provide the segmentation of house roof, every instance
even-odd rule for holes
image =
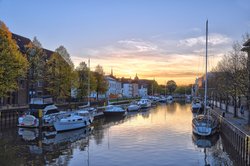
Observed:
[[[250,46],[250,39],[249,39],[242,45],[245,46]]]
[[[43,49],[45,53],[46,54],[48,59],[52,56],[53,52],[54,54],[55,52],[47,49]]]
[[[25,53],[25,46],[29,44],[30,42],[31,44],[31,40],[30,39],[16,34],[12,33],[12,40],[13,38],[16,42],[16,43],[18,46],[21,53]]]
[[[12,39],[14,39],[15,40],[17,45],[19,48],[20,52],[24,54],[26,53],[26,49],[25,46],[33,42],[28,38],[22,36],[14,33],[12,33]],[[42,48],[45,54],[46,54],[46,58],[49,59],[51,57],[53,53],[54,53],[56,52],[43,48]],[[64,57],[63,59],[65,60]]]

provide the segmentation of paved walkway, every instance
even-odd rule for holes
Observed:
[[[233,106],[229,106],[228,108],[228,112],[226,113],[225,114],[225,118],[230,122],[236,126],[247,134],[250,135],[250,128],[247,123],[248,123],[248,116],[249,112],[245,110],[243,115],[240,112],[238,107],[237,113],[238,111],[238,117],[233,117],[234,113],[234,109]],[[217,107],[214,107],[213,110],[220,114],[221,116],[224,111],[225,113],[225,104],[222,104],[222,109],[219,108],[219,103],[217,103]]]

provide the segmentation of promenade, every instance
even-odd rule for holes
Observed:
[[[240,113],[240,108],[237,108],[237,117],[234,117],[234,107],[230,105],[228,106],[228,110],[227,112],[225,111],[226,105],[222,103],[221,105],[221,109],[219,108],[220,104],[221,103],[217,102],[215,107],[212,109],[220,115],[222,115],[224,111],[225,113],[225,114],[224,118],[229,122],[234,125],[248,135],[250,135],[250,128],[247,123],[248,123],[248,117],[249,111],[245,109],[243,114]]]

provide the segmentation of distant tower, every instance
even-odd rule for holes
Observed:
[[[113,68],[111,66],[111,76],[113,76]]]
[[[136,81],[140,80],[139,79],[137,75],[137,72],[136,75],[134,79]]]

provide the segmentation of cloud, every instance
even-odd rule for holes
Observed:
[[[141,40],[131,39],[133,40],[121,40],[117,42],[123,47],[123,48],[128,49],[139,52],[141,52],[154,51],[158,49],[157,45],[154,44],[150,42]]]
[[[180,84],[188,84],[193,82],[197,76],[197,73],[201,74],[203,61],[201,57],[205,54],[204,41],[204,36],[195,38],[191,38],[180,40],[167,40],[153,39],[149,40],[135,39],[130,39],[120,40],[110,45],[103,46],[98,48],[89,48],[84,50],[84,55],[91,59],[92,70],[94,70],[94,66],[98,64],[102,65],[106,74],[109,74],[112,66],[115,75],[119,77],[134,77],[136,72],[140,78],[152,79],[155,78],[160,83],[164,83],[166,80],[173,79]],[[211,36],[210,40],[216,46],[209,48],[209,55],[213,55],[213,57],[220,56],[224,53],[226,53],[226,48],[230,39],[223,35],[215,35]],[[72,59],[76,66],[82,61],[83,57],[79,56],[73,56]],[[213,58],[212,63],[216,64],[219,59]],[[204,43],[202,45],[198,42]]]
[[[184,39],[179,41],[179,45],[182,46],[193,47],[201,45],[204,45],[206,41],[206,36],[198,36],[200,37],[190,38]],[[214,45],[212,46],[218,45],[227,44],[233,41],[232,40],[232,39],[224,35],[218,34],[211,34],[210,36],[209,34],[208,40],[209,44]]]

